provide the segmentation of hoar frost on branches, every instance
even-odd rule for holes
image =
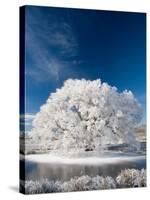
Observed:
[[[45,105],[41,106],[40,112],[36,116],[33,122],[33,128],[31,132],[32,137],[36,144],[41,145],[41,147],[46,149],[50,148],[54,149],[71,150],[80,150],[78,149],[89,150],[99,149],[109,144],[115,144],[122,143],[135,144],[134,128],[141,121],[141,108],[131,91],[126,90],[121,93],[118,92],[116,87],[112,87],[106,83],[101,83],[100,79],[92,81],[83,79],[82,80],[70,79],[65,81],[63,87],[50,95]]]
[[[25,182],[21,180],[21,186],[24,191],[25,188],[25,193],[28,194],[56,192],[62,192],[83,191],[93,190],[108,189],[122,188],[141,187],[145,187],[146,185],[146,170],[143,169],[139,170],[135,169],[126,169],[121,171],[116,178],[111,177],[109,176],[105,177],[97,175],[98,176],[93,177],[86,175],[71,178],[70,180],[64,182],[62,181],[56,181],[44,179],[39,181],[26,180]]]

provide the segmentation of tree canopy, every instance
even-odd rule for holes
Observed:
[[[79,80],[75,79],[67,79],[61,89],[57,89],[55,93],[51,93],[46,103],[41,108],[39,113],[37,113],[33,123],[33,128],[30,133],[36,143],[46,148],[51,147],[54,149],[73,150],[84,149],[85,151],[102,148],[109,144],[127,143],[131,143],[135,142],[134,129],[136,125],[140,122],[142,113],[141,106],[135,98],[131,91],[124,90],[123,92],[118,92],[117,87],[112,87],[106,83],[101,83],[100,79],[92,81],[83,79]]]

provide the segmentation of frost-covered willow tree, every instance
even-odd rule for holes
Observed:
[[[65,150],[77,150],[82,149],[86,151],[89,150],[97,149],[104,147],[108,144],[128,143],[131,144],[135,143],[134,129],[141,119],[141,108],[131,91],[126,90],[121,93],[118,92],[116,87],[112,87],[106,83],[101,83],[100,79],[92,81],[83,79],[81,80],[74,80],[70,79],[65,81],[63,87],[56,90],[56,92],[50,95],[45,105],[41,106],[40,112],[36,115],[31,133],[33,140],[37,144],[41,145],[41,147],[46,148]]]

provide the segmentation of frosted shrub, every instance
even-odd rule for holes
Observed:
[[[77,177],[73,178],[69,181],[65,183],[64,182],[63,189],[65,191],[76,191],[89,190],[89,186],[91,179],[89,176],[80,176],[82,177]]]
[[[42,193],[43,191],[41,185],[41,183],[37,181],[33,181],[32,180],[28,181],[25,181],[25,193],[30,194]]]
[[[93,184],[96,189],[111,189],[116,188],[116,184],[114,179],[112,177],[108,176],[104,178],[104,177],[97,176],[93,178]]]
[[[127,170],[122,170],[120,174],[117,176],[116,181],[120,188],[121,187],[142,187],[146,186],[146,170],[142,169],[143,170],[129,169],[125,169]]]
[[[25,181],[25,193],[27,194],[31,194],[46,193],[60,192],[61,190],[61,183],[58,181],[54,182],[56,181],[49,181],[46,179],[44,179],[40,181],[35,181],[29,180],[31,181]]]
[[[72,178],[68,181],[64,182],[60,181],[49,181],[46,179],[44,179],[40,181],[29,181],[21,182],[22,189],[24,186],[25,188],[25,193],[28,194],[47,193],[58,192],[62,192],[83,191],[93,190],[108,189],[120,188],[131,187],[142,187],[146,186],[146,170],[142,169],[143,170],[129,169],[124,169],[126,170],[122,170],[120,174],[114,180],[113,178],[108,176],[106,177],[98,176],[92,177],[85,175],[80,177],[76,177]]]
[[[25,193],[28,194],[49,193],[56,192],[63,192],[82,191],[94,190],[105,189],[111,189],[116,188],[115,180],[113,178],[109,177],[104,177],[98,176],[94,177],[86,176],[80,176],[82,177],[77,177],[73,178],[69,181],[63,182],[58,181],[54,182],[55,181],[49,181],[46,179],[44,179],[40,181],[25,181]]]

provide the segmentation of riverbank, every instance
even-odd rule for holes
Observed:
[[[146,170],[144,169],[140,170],[134,169],[125,169],[120,172],[116,178],[113,178],[109,176],[106,177],[98,176],[93,177],[86,175],[78,177],[74,177],[69,180],[64,182],[60,181],[56,181],[45,179],[39,181],[35,181],[31,180],[21,181],[20,184],[21,191],[24,191],[26,195],[27,194],[51,193],[56,192],[66,192],[79,191],[98,190],[107,189],[124,188],[145,187],[146,185]]]
[[[127,161],[135,161],[143,159],[146,159],[146,155],[138,155],[133,153],[127,154],[123,153],[119,153],[109,152],[110,153],[99,155],[100,156],[94,155],[90,156],[90,155],[83,157],[76,157],[74,156],[70,157],[60,156],[48,154],[34,154],[23,156],[22,155],[22,159],[25,159],[26,161],[42,163],[50,163],[67,164],[78,164],[83,165],[81,164],[91,165],[91,162],[93,165],[108,164],[115,163],[119,163]]]

